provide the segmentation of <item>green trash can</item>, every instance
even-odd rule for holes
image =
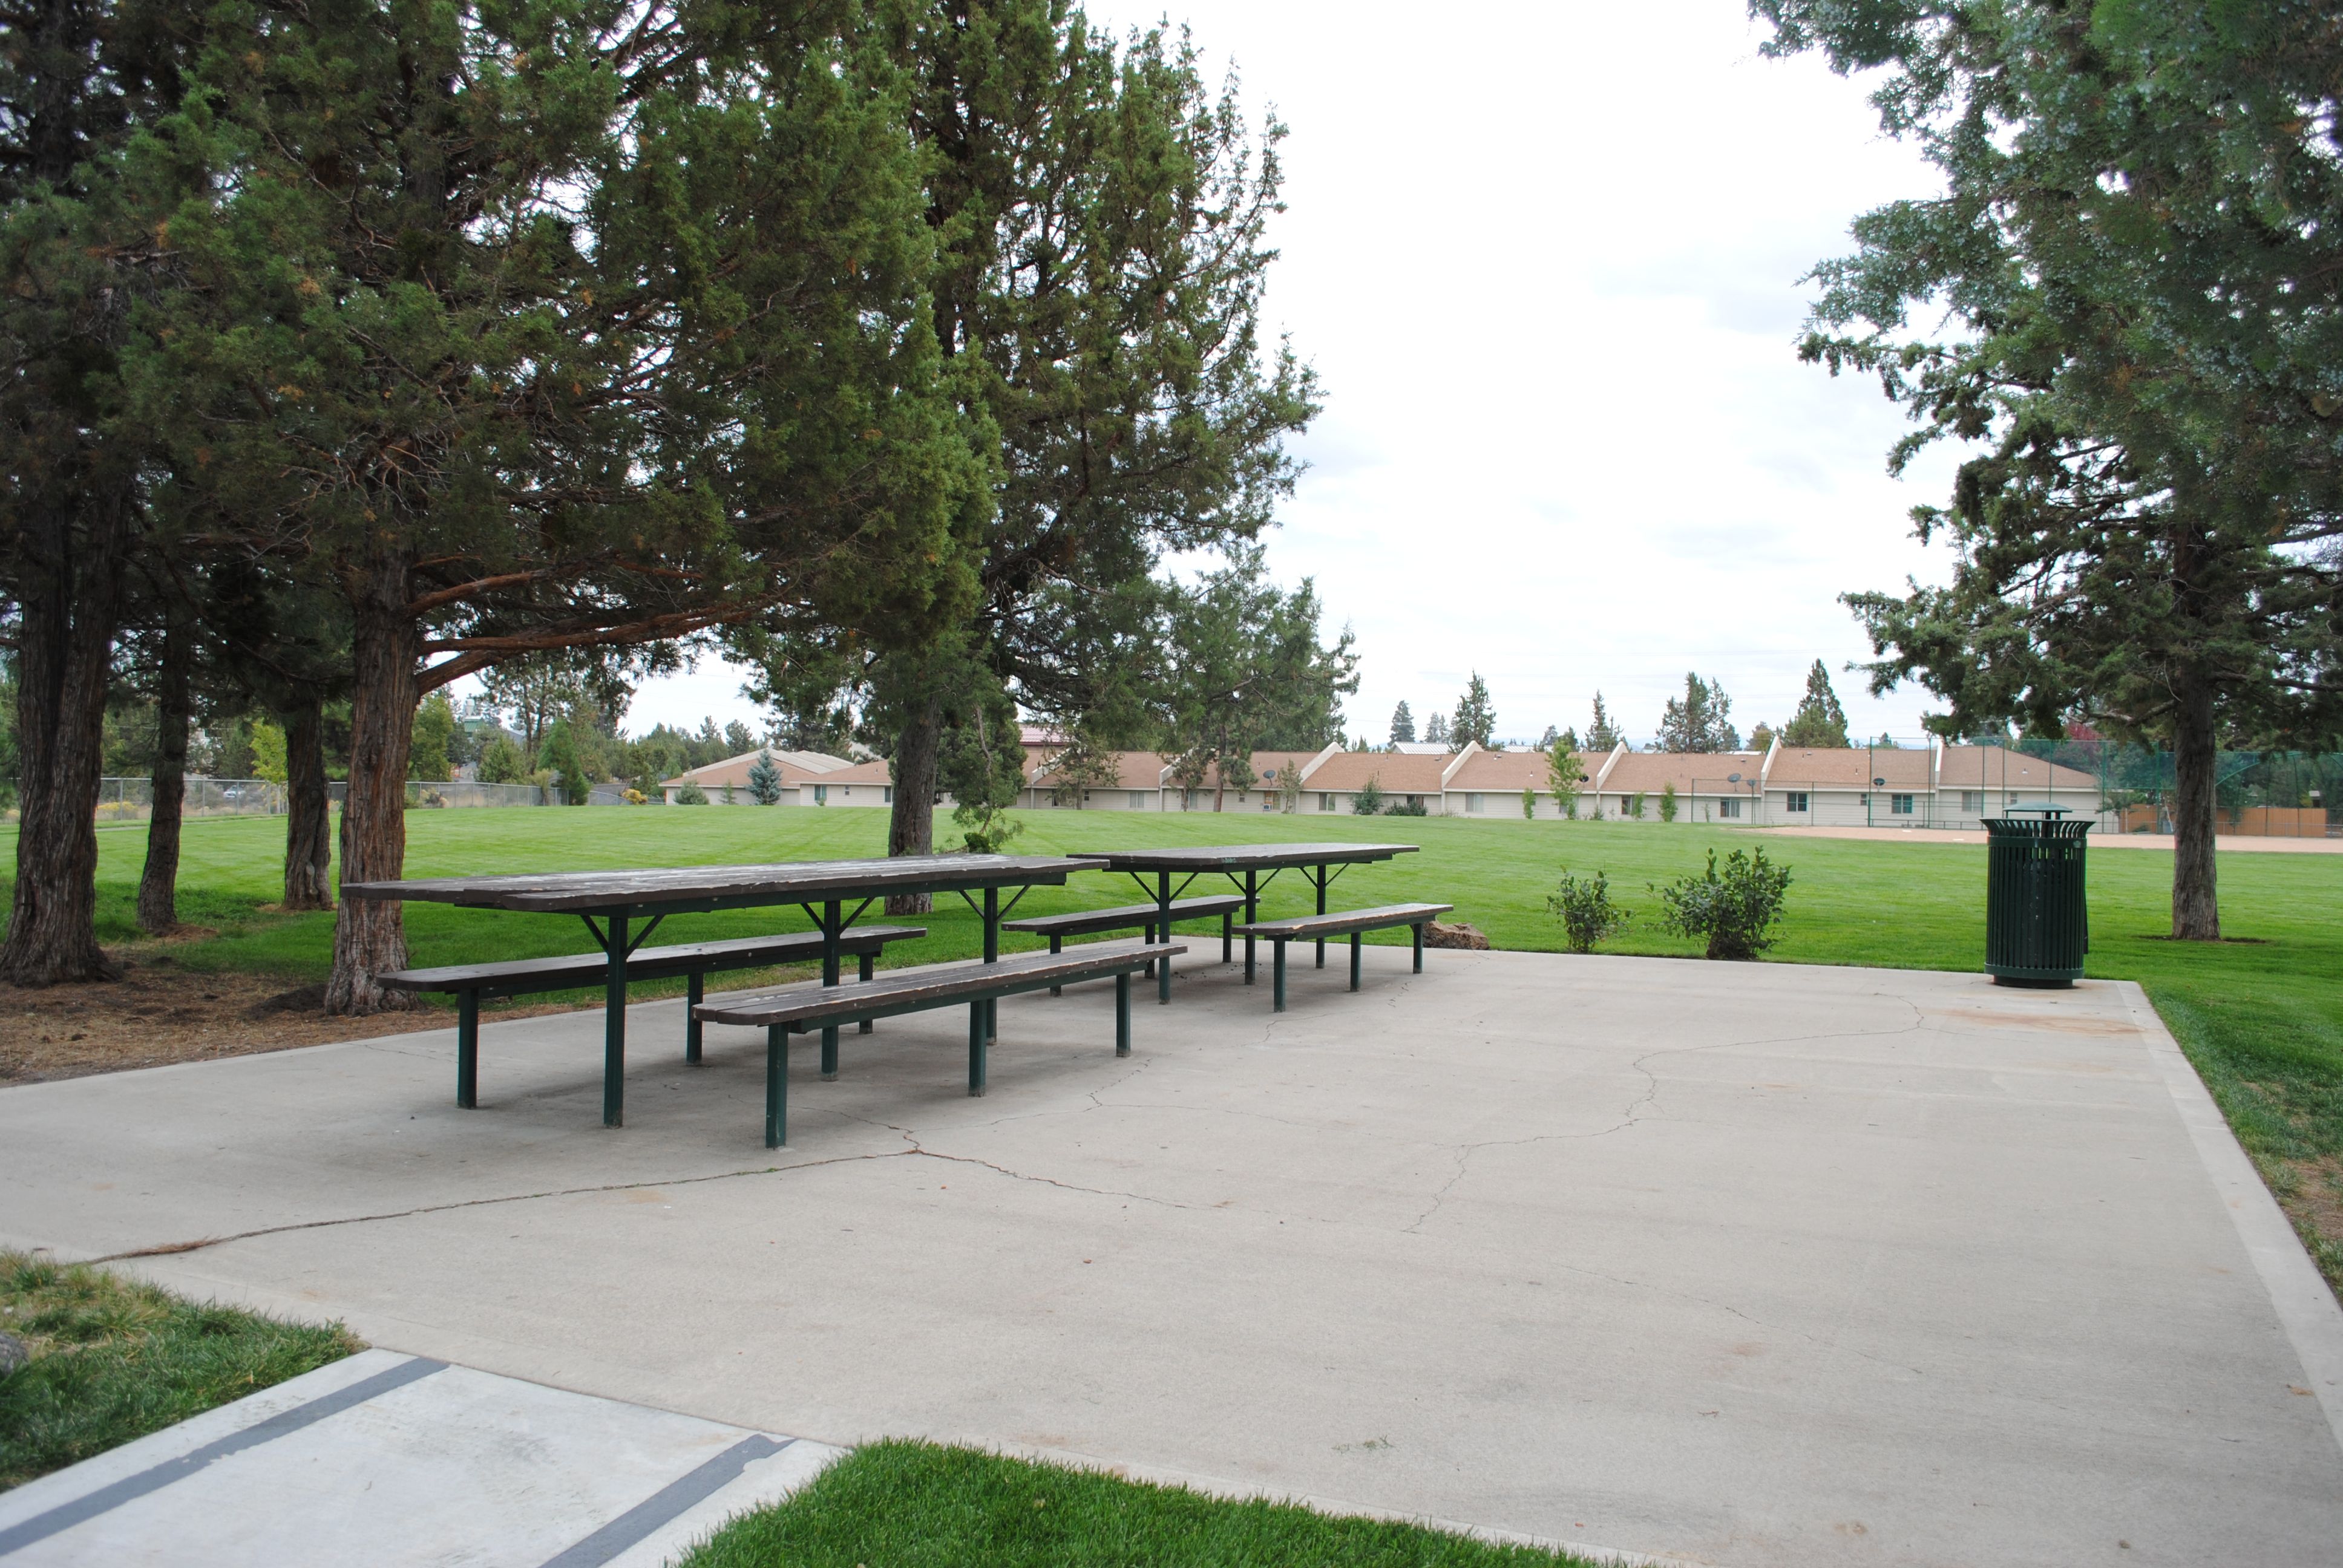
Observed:
[[[2082,975],[2088,942],[2085,850],[2089,821],[2064,821],[2069,809],[2051,805],[2016,805],[2006,817],[1985,821],[1989,834],[1986,971],[2000,985],[2047,988],[2068,988]]]

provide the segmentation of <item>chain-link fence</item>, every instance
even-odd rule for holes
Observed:
[[[1980,830],[1986,820],[2026,807],[2056,806],[2103,833],[2171,833],[2177,789],[2173,756],[2168,750],[2086,739],[1997,744],[1884,744],[1830,751],[1782,751],[1767,765],[1691,779],[1677,809],[1688,819],[1745,826]],[[2343,752],[2226,750],[2216,759],[2216,831],[2223,836],[2343,839]]]
[[[287,809],[286,786],[267,780],[187,776],[183,815],[189,819],[283,815]],[[556,804],[552,789],[531,783],[495,784],[461,780],[436,783],[409,780],[406,791],[408,809],[539,806]],[[109,777],[102,779],[95,815],[99,823],[144,822],[152,817],[152,779],[146,777]],[[18,820],[17,795],[12,779],[0,779],[0,825]],[[345,797],[347,786],[337,780],[327,785],[329,799],[337,805]]]

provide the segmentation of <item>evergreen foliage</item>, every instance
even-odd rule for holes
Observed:
[[[1408,703],[1403,699],[1396,706],[1391,722],[1389,738],[1392,744],[1413,743],[1416,740],[1416,726]]]
[[[2209,940],[2219,934],[2213,831],[2220,737],[2326,738],[2343,726],[2343,463],[2337,462],[2343,327],[2343,132],[2333,110],[2343,48],[2329,5],[2077,5],[2062,0],[1755,0],[1775,55],[1817,50],[1840,72],[1876,72],[1882,127],[1921,148],[1944,179],[1941,196],[1895,203],[1856,219],[1856,253],[1823,265],[1804,357],[1875,375],[1920,427],[1894,449],[1895,467],[1940,438],[1984,447],[1961,465],[1947,506],[1916,508],[1916,533],[1955,547],[1950,584],[1846,598],[1871,634],[1875,690],[1914,678],[1949,705],[1931,727],[1949,737],[2007,718],[2050,736],[2077,718],[2122,738],[2169,743],[2177,764],[2172,935]]]
[[[1371,777],[1363,788],[1354,793],[1352,799],[1352,810],[1355,815],[1373,816],[1383,814],[1387,800],[1377,779]]]
[[[1808,673],[1805,690],[1798,707],[1780,734],[1784,746],[1813,749],[1845,748],[1849,743],[1845,714],[1835,693],[1824,661],[1816,658]]]
[[[1714,753],[1738,750],[1740,746],[1738,732],[1729,721],[1731,700],[1719,681],[1687,671],[1684,697],[1668,699],[1652,750],[1674,753]]]
[[[1672,779],[1664,783],[1658,808],[1661,820],[1664,823],[1674,823],[1679,813],[1679,798]]]
[[[771,806],[779,803],[782,791],[782,779],[779,769],[769,749],[760,749],[747,773],[747,784],[753,800],[759,805]]]
[[[1587,779],[1583,760],[1571,742],[1574,738],[1565,735],[1557,739],[1548,747],[1548,789],[1565,817],[1574,819],[1576,815],[1576,803]]]
[[[1450,739],[1450,723],[1445,714],[1436,711],[1432,714],[1424,728],[1423,739],[1426,744],[1446,744]]]
[[[454,769],[450,756],[451,743],[457,732],[457,723],[451,703],[444,691],[435,691],[419,705],[414,717],[408,753],[407,778],[428,782],[447,782],[452,778]]]
[[[1493,749],[1493,710],[1486,684],[1475,670],[1471,673],[1466,691],[1459,699],[1446,739],[1452,750],[1462,751],[1467,744],[1476,743],[1485,749]]]
[[[1594,696],[1592,716],[1582,749],[1592,754],[1607,754],[1616,749],[1624,738],[1612,721],[1599,689]]]

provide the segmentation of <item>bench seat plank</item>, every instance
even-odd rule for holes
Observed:
[[[1130,976],[1157,959],[1184,953],[1182,944],[1091,943],[1069,952],[1017,955],[990,963],[963,962],[910,969],[839,987],[800,986],[753,998],[700,1004],[692,1010],[696,1020],[762,1027],[767,1030],[766,1146],[786,1145],[787,1041],[789,1033],[968,1002],[970,1013],[968,1068],[970,1095],[985,1093],[990,1003],[1006,996],[1111,974],[1116,981],[1116,1055],[1128,1056],[1130,1050]]]
[[[1154,925],[1161,914],[1157,905],[1151,902],[1003,921],[1001,930],[1057,936],[1082,935]],[[1243,909],[1244,900],[1240,894],[1177,900],[1170,907],[1173,921],[1232,914]]]
[[[1362,936],[1365,931],[1407,926],[1413,927],[1413,971],[1423,972],[1423,927],[1438,916],[1453,910],[1451,904],[1408,903],[1249,923],[1235,928],[1244,935],[1270,940],[1273,950],[1273,1011],[1286,1011],[1286,951],[1288,941],[1317,940],[1348,935],[1351,948],[1350,990],[1359,990],[1362,983]]]
[[[447,992],[520,985],[528,990],[558,990],[602,982],[608,966],[606,954],[592,952],[489,964],[448,966],[393,971],[378,977],[385,988],[418,992]],[[821,958],[822,934],[811,930],[637,950],[628,959],[628,980],[672,978],[694,970],[754,967]],[[840,938],[840,952],[855,956],[880,950],[890,941],[913,940],[927,935],[925,928],[874,926],[850,928]]]

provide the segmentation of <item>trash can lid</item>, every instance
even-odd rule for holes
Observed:
[[[2071,814],[2075,809],[2048,802],[2032,803],[2013,803],[2005,809],[2011,814],[2039,814],[2046,817]]]

